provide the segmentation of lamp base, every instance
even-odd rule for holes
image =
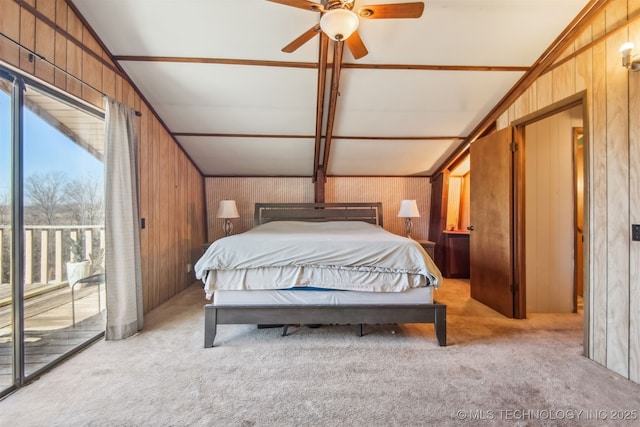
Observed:
[[[407,238],[411,238],[412,223],[411,218],[407,217],[405,220],[404,226],[406,235]]]
[[[233,225],[231,221],[227,218],[224,223],[223,229],[226,237],[230,236],[233,230]]]

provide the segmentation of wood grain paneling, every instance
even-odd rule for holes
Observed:
[[[541,109],[550,105],[553,103],[553,83],[552,79],[553,77],[552,73],[546,73],[541,76],[536,82],[536,104],[538,109]],[[511,117],[512,121],[518,118],[516,117]]]
[[[514,107],[512,114],[516,117],[520,116],[526,111],[530,111],[530,99],[531,91],[527,90],[519,97],[513,105]]]
[[[4,39],[0,43],[0,59],[12,65],[19,65],[23,71],[44,81],[52,83],[68,93],[102,108],[103,104],[101,91],[133,108],[142,112],[139,122],[140,143],[139,152],[140,215],[146,220],[146,228],[141,231],[144,312],[150,311],[194,282],[193,272],[187,272],[187,264],[193,265],[199,256],[206,237],[204,181],[199,172],[181,150],[149,107],[142,102],[140,96],[127,80],[116,74],[112,60],[104,61],[100,59],[107,55],[82,22],[69,8],[65,0],[43,0],[27,2],[24,8],[12,0],[0,0],[0,31],[42,56],[63,70],[53,71],[51,64],[30,61],[27,53]],[[75,77],[68,76],[65,71]]]
[[[434,261],[439,268],[444,269],[444,236],[443,231],[446,226],[446,213],[448,198],[448,179],[449,173],[447,169],[431,180],[431,192],[429,222],[428,240],[435,242],[434,255]]]
[[[263,178],[237,177],[205,178],[207,208],[208,240],[212,241],[224,235],[222,228],[223,221],[215,216],[220,200],[229,199],[235,200],[241,217],[233,221],[234,233],[243,232],[253,227],[254,203],[259,202],[314,202],[314,192],[312,180],[308,178],[267,177]],[[424,177],[398,178],[394,177],[328,177],[325,187],[325,202],[383,202],[383,212],[384,228],[396,234],[404,235],[404,220],[396,217],[401,199],[416,199],[422,217],[414,219],[412,236],[417,239],[427,239],[430,197],[430,186],[429,179]]]
[[[592,303],[590,308],[592,315],[590,320],[593,328],[591,332],[592,356],[597,362],[606,365],[606,341],[607,325],[606,321],[607,301],[607,266],[605,261],[607,256],[607,231],[606,180],[606,174],[602,173],[607,167],[606,147],[607,141],[606,112],[606,70],[605,47],[602,43],[593,47],[593,98],[592,102],[593,114],[589,119],[593,124],[590,148],[591,154],[589,194],[591,194],[590,215],[589,215],[591,226],[587,231],[590,237],[590,267],[592,271],[590,299]]]
[[[83,32],[83,26],[78,16],[69,9],[67,14],[66,29],[70,36],[74,38],[78,41],[82,42]]]
[[[500,115],[496,121],[496,126],[498,129],[502,129],[508,126],[511,121],[507,112]]]
[[[66,67],[64,67],[65,71],[68,73],[66,81],[67,91],[71,94],[80,98],[82,97],[82,85],[80,81],[81,77],[82,63],[82,53],[81,48],[74,43],[67,40],[67,44]]]
[[[571,59],[555,69],[551,73],[551,77],[553,82],[552,87],[552,92],[553,102],[557,102],[576,93],[575,86],[575,78],[576,74],[575,69],[575,59]]]
[[[574,242],[573,187],[573,141],[572,128],[582,126],[582,120],[574,122],[573,116],[581,113],[581,107],[576,107],[572,110],[568,110],[527,126],[524,145],[525,155],[525,208],[526,298],[527,313],[572,312],[574,308],[573,293],[573,246]]]
[[[19,18],[20,14],[20,7],[12,0],[0,0],[2,13],[0,13],[0,32],[13,40],[19,40],[20,36],[20,22]],[[4,38],[0,38],[0,57],[9,64],[15,66],[19,65],[20,52],[18,46]]]
[[[67,23],[68,19],[67,15],[69,9],[66,0],[55,0],[55,17],[51,19],[53,19],[58,27],[64,31],[68,30],[67,29]]]
[[[629,202],[628,113],[628,72],[619,65],[620,57],[619,48],[627,39],[626,35],[618,33],[606,40],[607,64],[607,164],[606,174],[607,188],[607,268],[608,272],[607,285],[607,325],[617,325],[617,328],[607,328],[607,367],[623,375],[628,375],[629,311],[629,240],[628,236],[629,224]],[[610,19],[607,14],[607,25]]]
[[[431,195],[431,185],[428,178],[424,177],[328,177],[325,189],[325,202],[383,202],[383,225],[386,230],[399,235],[405,235],[404,228],[404,219],[397,216],[401,200],[406,199],[415,199],[422,217],[412,219],[412,237],[417,240],[427,240],[429,233],[429,218]]]
[[[55,47],[54,58],[53,62],[56,66],[64,69],[66,65],[67,51],[67,41],[65,37],[58,33],[55,33]],[[66,90],[67,75],[61,70],[57,69],[54,72],[54,85],[63,90]],[[66,13],[64,16],[66,17]]]
[[[591,74],[592,54],[591,49],[575,57],[575,92],[577,93],[588,89],[591,85],[590,78],[591,80]]]
[[[35,16],[27,11],[21,9],[19,18],[20,26],[20,43],[28,49],[33,50],[35,49]],[[20,53],[20,68],[31,74],[34,74],[35,64],[33,56],[26,51],[22,50]]]
[[[49,19],[55,22],[56,16],[56,0],[38,0],[36,3],[36,9]]]
[[[298,177],[289,178],[285,177],[266,177],[262,178],[252,177],[222,177],[218,178],[206,178],[205,182],[207,210],[208,241],[213,241],[224,236],[222,219],[215,218],[220,200],[235,200],[241,218],[232,220],[234,227],[233,234],[253,229],[254,205],[259,202],[314,202],[314,192],[313,183],[310,178]]]
[[[640,128],[636,122],[640,114],[640,73],[630,73],[621,67],[619,46],[628,39],[640,45],[640,24],[624,24],[630,15],[640,10],[640,0],[616,0],[609,3],[575,41],[576,46],[590,46],[575,57],[574,75],[570,76],[571,71],[544,73],[534,84],[537,90],[538,110],[550,104],[550,93],[553,99],[586,89],[587,161],[587,198],[585,248],[588,254],[589,269],[585,273],[586,280],[585,312],[588,318],[587,330],[588,356],[597,362],[636,382],[640,382],[640,307],[640,243],[630,241],[630,224],[640,222],[640,195],[637,184],[640,174]],[[517,109],[510,109],[501,116],[498,127],[504,127],[517,118],[514,114],[526,115],[536,111],[521,112],[522,102]],[[592,47],[589,40],[597,40]]]
[[[49,60],[53,60],[55,56],[55,30],[41,20],[37,19],[35,27],[35,50],[41,55]],[[54,68],[49,63],[38,60],[35,63],[35,75],[46,82],[53,84],[54,82]]]
[[[640,73],[630,73],[629,78],[629,116],[631,120],[629,130],[629,180],[632,184],[629,189],[629,208],[631,224],[640,224],[640,174],[640,126],[634,120],[640,119]],[[636,382],[640,382],[640,310],[634,308],[634,304],[640,302],[640,264],[640,242],[630,242],[630,288],[629,293],[631,306],[629,324],[629,378]],[[640,36],[640,23],[635,23],[629,26],[629,35]],[[640,0],[629,0],[629,7],[631,13],[640,10]]]

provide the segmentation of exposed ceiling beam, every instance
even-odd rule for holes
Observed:
[[[327,123],[325,135],[324,155],[322,159],[322,167],[326,173],[328,169],[329,160],[333,129],[335,118],[340,79],[344,42],[340,41],[335,43],[334,50],[333,66],[330,93],[329,106],[327,114]]]
[[[270,138],[289,139],[298,138],[303,139],[314,138],[314,135],[309,134],[305,135],[285,134],[258,134],[236,133],[215,133],[183,132],[173,132],[172,135],[175,136],[190,136],[207,137],[244,138]]]
[[[213,64],[234,65],[257,66],[283,67],[296,68],[317,68],[319,64],[312,62],[300,62],[278,61],[254,60],[219,58],[193,57],[155,56],[114,56],[114,59],[118,61],[139,62],[157,62],[180,63]]]
[[[320,43],[318,67],[318,76],[316,102],[316,119],[314,143],[313,179],[314,183],[318,178],[318,170],[320,162],[320,155],[322,143],[322,127],[324,112],[324,95],[326,91],[326,82],[327,62],[329,38],[324,32],[320,32]],[[324,183],[324,175],[321,177]]]
[[[372,64],[344,63],[341,68],[350,69],[402,70],[438,71],[474,71],[481,72],[488,71],[521,72],[525,72],[529,70],[530,66],[494,66],[490,65],[486,66],[480,65],[434,65],[426,64],[422,65],[416,64]]]
[[[112,57],[117,61],[144,62],[195,63],[233,65],[279,67],[302,68],[317,68],[319,63],[309,62],[275,61],[222,58],[192,57],[158,56],[123,56],[121,55]],[[525,72],[529,70],[530,66],[505,66],[483,65],[453,65],[431,64],[375,64],[343,63],[340,67],[351,69],[392,70],[449,71],[462,71],[493,72],[497,71],[512,72]],[[328,43],[328,39],[323,32],[320,40],[326,39],[325,43]],[[322,40],[320,45],[322,51]],[[326,66],[331,67],[332,63]],[[322,53],[318,56],[322,58]]]
[[[288,134],[258,134],[236,133],[210,133],[188,132],[173,132],[172,136],[197,136],[201,137],[250,138],[268,138],[291,139],[304,139],[315,138],[315,135],[308,134],[304,135]],[[332,139],[353,140],[396,140],[400,141],[417,140],[431,141],[446,140],[461,140],[466,138],[466,136],[383,136],[333,135]],[[321,139],[325,135],[320,135]]]

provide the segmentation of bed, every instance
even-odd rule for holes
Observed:
[[[253,230],[220,239],[211,244],[195,266],[196,277],[202,280],[207,298],[213,297],[212,303],[205,305],[205,348],[213,347],[218,324],[285,325],[283,336],[291,324],[325,325],[330,324],[351,324],[356,326],[358,335],[362,335],[364,324],[433,323],[439,345],[446,346],[446,305],[433,301],[433,290],[441,283],[442,277],[431,259],[417,242],[382,230],[382,203],[256,203]]]

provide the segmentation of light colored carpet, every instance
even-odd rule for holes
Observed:
[[[364,337],[357,337],[353,326],[302,327],[290,329],[290,336],[280,337],[281,329],[258,329],[254,326],[221,325],[214,349],[203,349],[203,296],[201,288],[195,285],[146,316],[146,330],[129,340],[97,343],[44,376],[0,402],[0,426],[345,426],[488,425],[637,425],[638,421],[619,422],[612,419],[618,414],[639,418],[640,386],[618,376],[582,356],[582,317],[578,315],[536,315],[526,320],[508,320],[470,298],[466,281],[447,280],[437,298],[448,304],[448,347],[438,347],[432,325],[366,326]]]

